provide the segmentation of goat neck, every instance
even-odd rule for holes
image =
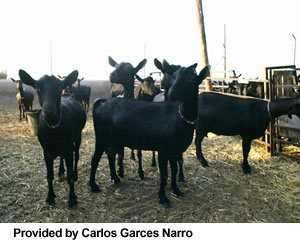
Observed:
[[[131,84],[131,81],[130,84],[126,84],[122,85],[124,86],[124,98],[129,98],[133,99],[134,97],[134,78]]]
[[[194,125],[197,118],[198,112],[198,104],[197,97],[195,98],[189,98],[179,103],[179,107],[178,109],[180,117],[187,123],[191,125]]]
[[[299,118],[300,116],[300,97],[296,97],[294,98],[289,98],[276,100],[269,103],[269,112],[272,119],[276,118],[283,115],[289,114],[296,114]]]
[[[174,79],[173,84],[169,90],[169,99],[172,101],[178,101],[178,111],[181,118],[183,120],[188,124],[193,125],[195,120],[197,119],[198,111],[198,86],[202,80],[197,83],[197,75],[195,71],[194,66],[187,68],[180,68],[177,72],[173,74]]]

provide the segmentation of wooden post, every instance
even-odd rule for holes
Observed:
[[[206,40],[205,27],[204,22],[204,18],[202,6],[202,0],[196,0],[196,2],[198,13],[198,22],[200,33],[200,42],[202,49],[202,54],[204,66],[208,65],[209,64],[208,57]],[[212,84],[210,79],[206,79],[205,81],[206,85],[206,90],[208,91],[212,91]],[[210,75],[209,76],[210,78]]]

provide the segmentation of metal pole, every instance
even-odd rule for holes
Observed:
[[[204,22],[204,18],[202,5],[202,1],[200,0],[196,0],[196,3],[198,12],[197,17],[198,15],[198,22],[200,33],[200,41],[202,49],[202,52],[203,62],[205,66],[209,64],[208,57],[206,40],[205,27]],[[212,86],[210,78],[205,80],[206,86],[206,90],[211,91],[212,91]]]
[[[296,65],[296,38],[294,34],[292,34],[293,37],[295,41],[294,48],[294,65]]]
[[[294,46],[294,64],[295,66],[296,54],[296,38],[294,34],[292,34],[293,37],[295,41]]]
[[[227,76],[226,75],[227,66],[226,65],[226,59],[227,61],[226,56],[226,25],[224,22],[224,41],[223,45],[224,51],[224,57],[223,55],[224,61],[224,79],[226,79]],[[222,83],[222,92],[224,92],[224,90],[225,80],[223,80]]]

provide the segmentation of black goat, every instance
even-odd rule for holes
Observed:
[[[201,143],[204,137],[210,132],[220,135],[232,136],[239,135],[242,137],[243,157],[242,169],[245,174],[251,173],[251,168],[248,162],[248,156],[251,146],[251,142],[253,139],[257,139],[263,136],[270,121],[282,115],[289,114],[295,114],[300,118],[300,98],[294,98],[284,99],[268,102],[268,101],[252,98],[230,96],[224,94],[209,92],[203,92],[198,97],[198,117],[196,125],[196,137],[195,141],[196,147],[197,157],[205,168],[208,164],[203,155],[201,147]]]
[[[95,150],[91,163],[90,185],[92,193],[101,191],[95,181],[95,176],[98,164],[104,151],[108,154],[111,178],[115,183],[119,183],[120,180],[116,173],[115,164],[115,156],[119,148],[124,146],[135,149],[158,151],[158,155],[160,175],[159,203],[168,207],[171,204],[165,194],[165,186],[167,182],[167,167],[169,159],[171,167],[171,184],[174,194],[181,196],[184,194],[179,190],[176,181],[178,157],[187,149],[193,139],[194,127],[194,122],[197,117],[198,108],[197,104],[198,86],[202,81],[208,75],[210,67],[205,67],[198,76],[195,70],[197,63],[187,68],[181,68],[172,74],[173,80],[172,86],[169,90],[169,97],[171,101],[162,102],[158,103],[154,102],[139,101],[132,99],[118,98],[110,99],[103,103],[102,101],[95,101],[93,108],[93,116],[95,133],[96,137]],[[169,65],[164,61],[164,68],[168,71]]]
[[[76,80],[77,84],[77,86],[71,86],[73,85],[66,86],[66,87],[63,92],[63,95],[66,96],[72,96],[84,109],[87,113],[89,110],[89,105],[91,92],[91,88],[89,86],[81,85],[81,80],[82,82],[84,78],[80,79],[78,79]],[[66,79],[64,78],[66,77],[61,77],[59,74],[58,77],[62,80]]]
[[[165,60],[164,60],[168,69],[164,69],[164,65],[157,59],[155,57],[154,62],[155,66],[163,73],[163,78],[161,84],[164,88],[166,92],[158,94],[154,97],[153,101],[156,102],[168,101],[168,95],[169,89],[173,83],[173,79],[172,74],[178,70],[181,66],[179,65],[170,64]],[[178,182],[183,182],[184,180],[183,167],[183,159],[182,155],[178,158],[179,168],[179,177]],[[153,166],[157,165],[156,164],[155,156],[155,152],[153,150],[152,165]]]
[[[142,60],[135,68],[130,63],[126,62],[122,62],[118,64],[113,58],[109,56],[109,64],[116,69],[110,74],[110,80],[112,83],[113,90],[111,90],[111,95],[112,97],[116,97],[122,94],[124,98],[134,98],[134,79],[137,72],[144,67],[147,61],[146,59]],[[118,91],[115,94],[114,91]]]
[[[89,86],[85,86],[81,85],[81,86],[74,87],[73,85],[71,88],[71,92],[76,101],[80,103],[86,112],[90,111],[89,110],[89,105],[91,92],[91,88]]]
[[[79,150],[81,142],[81,133],[86,121],[86,114],[82,108],[73,98],[67,97],[61,97],[62,89],[68,85],[72,85],[76,80],[78,76],[78,71],[74,71],[65,78],[65,80],[61,81],[54,76],[45,75],[36,81],[27,73],[23,70],[19,70],[20,79],[26,84],[31,86],[36,89],[39,98],[39,102],[42,108],[39,118],[38,131],[38,138],[43,150],[47,171],[47,178],[49,191],[46,201],[49,205],[55,205],[55,196],[52,183],[54,178],[53,169],[53,161],[58,156],[65,159],[67,168],[67,179],[70,189],[68,205],[73,208],[77,203],[77,198],[74,191],[74,183],[78,178],[77,165],[79,158]],[[75,152],[75,167],[73,161],[73,152]]]
[[[163,74],[164,75],[162,80],[161,81],[161,85],[164,90],[164,100],[167,100],[168,98],[168,93],[169,89],[172,85],[172,76],[167,73],[164,68],[162,63],[157,59],[155,57],[154,62],[155,65]],[[168,62],[169,69],[167,70],[171,72],[172,73],[173,73],[178,70],[178,69],[182,67],[180,65],[176,65],[170,64]],[[160,99],[158,101],[161,101],[162,98],[159,96],[158,95],[156,99]],[[167,62],[165,59],[164,61],[167,63]],[[154,99],[154,101],[157,101],[157,100]]]
[[[135,99],[140,100],[152,102],[155,96],[162,92],[160,90],[159,88],[155,86],[155,81],[152,77],[148,77],[144,79],[140,78],[136,73],[136,78],[142,83],[136,87],[134,91]],[[141,150],[138,150],[139,168],[138,173],[142,180],[144,178],[144,174],[142,166],[142,154]],[[152,158],[152,162],[151,166],[156,167],[155,151],[152,152],[153,157]],[[131,153],[131,157],[134,161],[135,160],[134,151],[133,149]]]
[[[110,55],[108,59],[110,65],[116,69],[110,74],[110,80],[112,84],[112,87],[110,91],[112,98],[117,97],[123,97],[126,99],[134,99],[134,89],[135,77],[138,71],[144,67],[148,60],[144,59],[134,68],[131,63],[123,62],[118,64]],[[124,149],[123,147],[118,150],[118,160],[119,170],[118,172],[120,177],[124,177],[123,158],[124,160]],[[143,180],[144,176],[143,171],[139,169],[139,175]],[[131,158],[134,159],[134,153],[132,149],[131,154]]]
[[[14,80],[12,77],[11,79],[16,85],[18,92],[16,96],[17,101],[19,108],[20,115],[19,118],[20,121],[25,118],[25,111],[32,110],[32,106],[34,98],[34,94],[30,91],[26,89],[23,88],[23,84],[21,80]],[[27,120],[27,115],[26,118]]]
[[[75,87],[72,87],[71,91],[72,91],[76,100],[81,103],[86,112],[89,112],[89,107],[91,91],[91,87],[83,85],[81,85],[81,82],[85,79],[83,78],[79,79],[77,79],[77,90],[72,89]],[[75,93],[76,92],[78,93]]]

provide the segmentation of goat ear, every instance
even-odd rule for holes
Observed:
[[[209,76],[211,67],[212,66],[208,65],[202,69],[198,76],[197,83],[200,84],[201,84],[201,83],[205,78]]]
[[[164,72],[168,74],[168,75],[172,75],[174,73],[174,69],[173,71],[169,63],[165,60],[163,60],[163,62],[162,66],[164,70]]]
[[[164,73],[164,70],[161,62],[156,58],[154,60],[154,65],[160,70],[161,70],[162,73]]]
[[[20,79],[23,83],[32,87],[35,88],[37,87],[37,81],[32,78],[28,73],[21,69],[20,68],[19,73]]]
[[[143,82],[144,81],[140,76],[136,74],[135,76],[138,81]]]
[[[135,73],[136,73],[141,69],[144,67],[147,62],[146,58],[145,60],[144,58],[135,68]]]
[[[77,70],[75,70],[72,72],[67,76],[66,76],[65,80],[63,80],[64,87],[69,86],[67,85],[71,86],[77,79],[79,74]]]
[[[109,64],[113,67],[114,67],[118,64],[117,63],[110,55],[108,58]]]
[[[188,67],[191,68],[196,69],[196,68],[198,64],[196,63]]]

